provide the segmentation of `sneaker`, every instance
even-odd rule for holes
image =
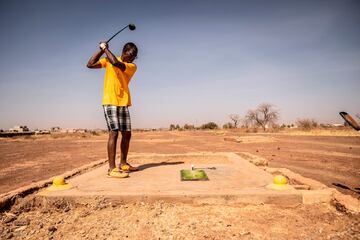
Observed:
[[[117,168],[116,168],[112,169],[112,170],[108,172],[108,177],[117,178],[125,178],[129,176],[129,174],[124,172],[119,171],[119,169]]]
[[[127,163],[125,164],[120,165],[120,170],[124,172],[128,172],[127,173],[129,172],[136,171],[140,170],[136,167],[134,167]]]

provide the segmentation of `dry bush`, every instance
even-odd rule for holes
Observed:
[[[258,131],[258,129],[256,128],[246,128],[245,132],[248,133],[257,133]]]
[[[232,123],[229,122],[223,125],[223,129],[233,129],[234,127]]]
[[[91,135],[96,136],[100,136],[101,134],[102,133],[97,131],[91,130],[90,133]]]
[[[184,130],[195,130],[195,126],[190,124],[185,124],[183,127]]]
[[[54,139],[58,139],[67,137],[68,134],[66,133],[57,133],[53,134],[50,134],[50,138]]]
[[[212,129],[210,130],[214,129],[218,129],[218,125],[216,123],[212,122],[208,122],[208,123],[201,125],[201,127],[199,128],[204,129]]]
[[[312,129],[317,128],[318,124],[314,119],[311,119],[305,118],[303,119],[298,119],[296,123],[297,126],[302,129],[308,131]]]

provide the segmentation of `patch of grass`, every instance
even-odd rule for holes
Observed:
[[[209,180],[207,176],[207,175],[204,170],[186,170],[184,169],[180,171],[181,176],[181,180],[184,181],[200,181]]]

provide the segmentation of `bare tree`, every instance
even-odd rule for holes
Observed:
[[[256,109],[248,111],[245,117],[245,122],[249,123],[256,126],[260,126],[265,131],[267,126],[275,124],[279,117],[279,114],[277,110],[275,110],[273,105],[268,103],[261,103]]]
[[[235,127],[236,129],[241,119],[239,115],[237,114],[230,114],[229,117],[233,122],[234,129]]]
[[[251,122],[247,115],[242,119],[242,126],[246,128],[250,127],[252,124],[252,120]]]

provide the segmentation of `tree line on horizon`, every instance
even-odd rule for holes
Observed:
[[[279,125],[278,122],[280,116],[279,112],[273,104],[267,103],[263,103],[254,109],[249,109],[243,118],[238,114],[229,114],[230,121],[226,123],[221,127],[224,129],[228,129],[245,128],[249,129],[250,128],[254,129],[261,128],[264,132],[267,129],[277,129],[292,128],[296,127],[305,130],[310,130],[319,127],[325,128],[329,126],[325,124],[319,124],[316,120],[308,118],[301,118],[296,121],[295,124],[285,124]],[[190,124],[186,124],[182,127],[178,124],[171,124],[169,128],[170,131],[179,130],[211,130],[221,128],[214,122],[209,122],[196,127]],[[360,114],[356,114],[356,117],[360,119]],[[346,123],[343,124],[346,126]]]

